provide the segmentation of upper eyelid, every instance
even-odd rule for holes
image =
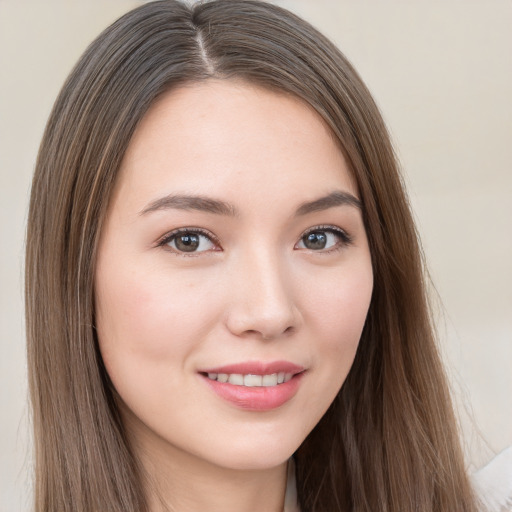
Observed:
[[[210,231],[206,229],[197,227],[182,227],[170,231],[158,239],[156,243],[157,246],[162,246],[166,244],[174,237],[182,233],[196,233],[207,237],[217,246],[221,247],[219,238]],[[332,225],[316,225],[304,230],[300,235],[297,243],[305,236],[312,232],[324,230],[325,231],[330,231],[342,235],[351,241],[352,237],[346,230],[338,226]]]
[[[162,246],[168,243],[174,237],[182,233],[193,233],[205,236],[211,240],[214,244],[220,246],[219,239],[211,232],[203,228],[193,227],[185,227],[183,228],[177,228],[168,232],[157,240],[156,245],[158,246]]]
[[[335,232],[339,234],[342,234],[348,238],[352,239],[352,236],[344,229],[338,226],[332,225],[317,225],[319,226],[314,226],[304,231],[303,232],[300,236],[301,239],[303,237],[310,233],[317,231],[328,231]]]
[[[312,231],[327,230],[332,229],[330,230],[337,231],[344,231],[343,229],[337,226],[333,225],[315,225],[305,230],[304,233],[308,233]]]

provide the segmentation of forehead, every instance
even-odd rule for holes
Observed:
[[[130,143],[122,163],[119,179],[119,191],[137,190],[142,197],[177,191],[191,193],[211,193],[217,196],[234,196],[267,191],[295,192],[310,189],[313,196],[340,187],[357,196],[357,188],[337,142],[324,121],[310,106],[292,96],[229,80],[210,80],[179,87],[165,94],[154,103],[140,123]]]

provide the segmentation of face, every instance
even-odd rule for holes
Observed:
[[[351,367],[369,306],[373,284],[371,262],[356,187],[339,148],[318,114],[297,99],[231,81],[209,81],[173,90],[154,104],[139,126],[125,155],[100,241],[95,281],[97,330],[102,358],[119,398],[122,415],[133,440],[147,452],[176,454],[225,468],[260,469],[283,463],[298,447],[334,400]]]

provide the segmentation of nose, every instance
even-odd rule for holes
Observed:
[[[297,330],[301,321],[301,316],[296,301],[293,284],[283,262],[278,261],[278,256],[270,254],[252,254],[238,265],[238,270],[234,271],[231,277],[230,290],[230,305],[227,312],[226,320],[227,328],[236,336],[245,338],[252,337],[270,340],[289,335]]]

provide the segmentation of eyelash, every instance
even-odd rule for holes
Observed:
[[[320,225],[311,228],[302,233],[296,245],[300,243],[304,238],[313,233],[318,232],[327,232],[335,235],[341,240],[332,247],[326,250],[321,250],[315,251],[310,249],[311,252],[317,252],[323,254],[327,254],[340,250],[353,244],[353,238],[344,230],[338,227],[330,225]],[[164,248],[178,236],[184,234],[194,234],[201,235],[207,238],[216,246],[220,248],[220,242],[218,238],[209,231],[199,228],[179,228],[168,233],[161,238],[157,243],[157,247]],[[186,253],[181,251],[177,251],[169,247],[169,251],[183,256],[190,257],[197,256],[203,252],[211,252],[205,251]]]
[[[300,237],[298,243],[306,237],[311,234],[317,232],[325,232],[333,234],[337,236],[341,240],[331,248],[324,250],[315,251],[311,250],[313,252],[317,252],[321,254],[329,254],[343,249],[352,245],[353,243],[353,238],[344,230],[336,226],[330,225],[320,225],[311,228],[304,232]]]
[[[210,232],[206,230],[199,228],[179,228],[168,233],[157,242],[157,247],[161,247],[164,248],[177,237],[184,234],[195,234],[203,236],[209,239],[215,246],[220,247],[220,242],[217,237]],[[203,252],[208,252],[210,251],[192,252],[187,254],[186,252],[177,251],[169,247],[168,248],[169,251],[177,254],[189,257],[197,256]]]

